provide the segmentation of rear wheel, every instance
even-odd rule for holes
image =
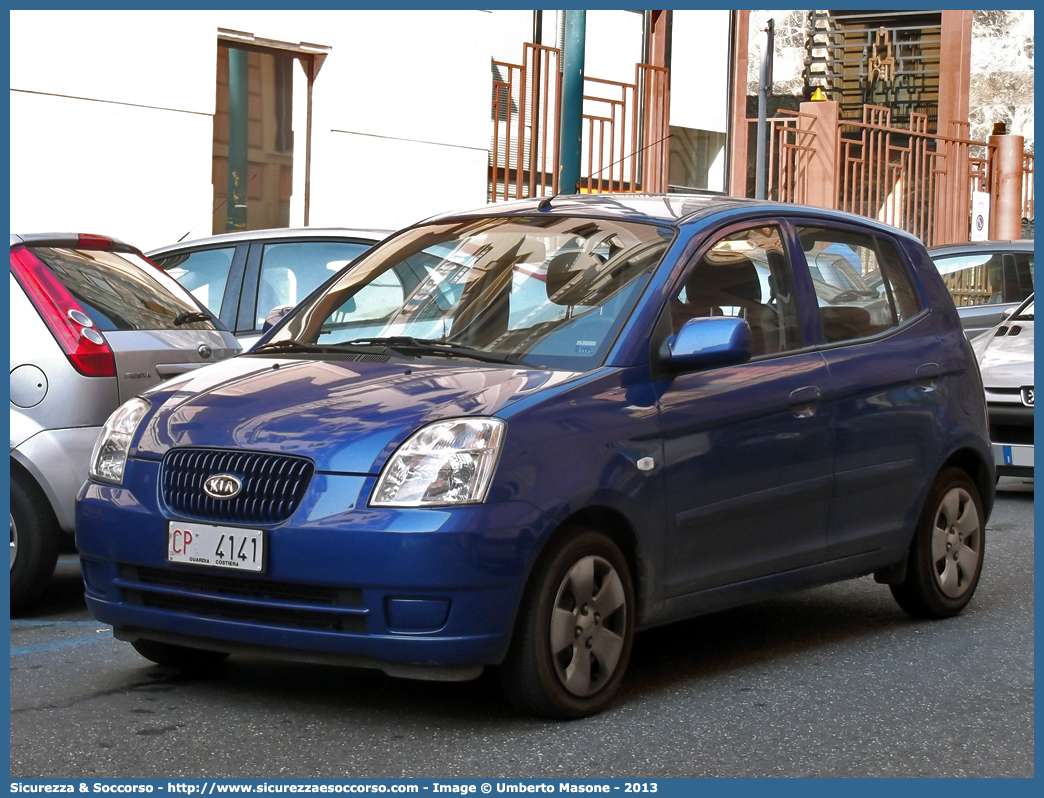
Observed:
[[[635,624],[635,603],[633,586],[628,564],[619,549],[607,536],[593,530],[577,529],[566,535],[540,558],[527,588],[509,653],[499,672],[502,686],[510,701],[520,710],[541,716],[575,718],[594,714],[606,706],[621,683],[630,656]]]
[[[10,558],[11,610],[16,611],[24,609],[37,600],[46,588],[55,569],[59,552],[61,533],[50,505],[40,489],[27,475],[12,467],[10,483]]]
[[[140,655],[153,662],[160,665],[188,672],[199,672],[212,669],[229,656],[229,653],[194,648],[145,639],[138,639],[131,644]]]
[[[930,490],[908,556],[906,579],[902,584],[890,586],[892,593],[898,604],[907,612],[917,617],[938,618],[953,616],[962,611],[972,598],[980,576],[984,553],[985,516],[978,490],[969,476],[962,469],[950,468],[941,473]]]

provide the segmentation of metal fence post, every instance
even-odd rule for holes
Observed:
[[[586,11],[566,10],[565,45],[562,60],[562,86],[559,191],[564,194],[577,194],[581,174],[581,142],[583,118],[584,66],[585,61]]]
[[[229,47],[228,52],[229,76],[229,127],[227,209],[225,230],[245,230],[247,226],[248,117],[249,76],[247,51]]]
[[[1015,135],[997,135],[988,137],[988,145],[996,148],[993,160],[994,173],[993,177],[997,198],[996,207],[991,210],[991,237],[997,240],[1018,239],[1022,237],[1023,169],[1024,136]]]

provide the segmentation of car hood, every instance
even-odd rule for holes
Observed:
[[[465,363],[418,361],[380,363],[348,362],[282,358],[236,357],[161,385],[145,394],[153,407],[131,456],[158,458],[173,446],[197,446],[299,454],[314,460],[317,471],[375,475],[390,455],[407,436],[428,422],[451,417],[492,415],[516,401],[578,376],[571,372]]]
[[[975,342],[984,386],[988,388],[1014,388],[1033,384],[1033,354],[1034,346],[1033,321],[1020,321],[1001,325],[1008,330],[1007,334],[999,336],[993,331],[985,332],[983,343]],[[1016,328],[1020,328],[1016,336],[1010,333]]]

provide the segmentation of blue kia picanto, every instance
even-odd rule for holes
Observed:
[[[125,403],[106,423],[77,504],[76,529],[89,610],[148,659],[167,666],[199,669],[235,652],[377,668],[402,677],[459,680],[496,665],[506,694],[523,711],[575,718],[603,709],[622,681],[636,631],[791,590],[874,573],[907,612],[924,617],[953,616],[971,600],[979,578],[995,479],[980,375],[951,299],[920,241],[867,219],[813,208],[713,197],[616,195],[544,198],[436,218],[393,236],[311,294],[248,353],[162,384]]]

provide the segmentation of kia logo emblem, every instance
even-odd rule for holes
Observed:
[[[204,484],[204,492],[212,498],[221,500],[232,498],[239,494],[242,488],[242,484],[239,478],[231,474],[216,474],[207,478]]]

